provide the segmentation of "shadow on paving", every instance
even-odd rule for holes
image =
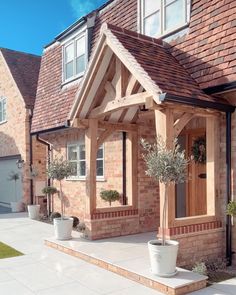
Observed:
[[[11,208],[8,208],[0,205],[0,214],[4,214],[11,213]]]

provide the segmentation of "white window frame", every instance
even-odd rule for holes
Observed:
[[[80,162],[85,162],[85,168],[86,166],[86,158],[81,160],[80,157],[80,147],[85,145],[85,142],[83,141],[78,141],[80,142],[71,143],[67,144],[67,160],[70,162],[76,162],[77,164],[77,175],[69,177],[68,180],[86,180],[86,169],[85,171],[85,175],[79,175],[80,166]],[[104,155],[105,153],[105,149],[104,144],[102,144],[103,152],[103,158],[97,158],[97,160],[103,160],[103,175],[97,176],[96,177],[97,180],[104,180],[105,174],[105,159]],[[74,147],[72,146],[76,146],[77,150],[77,160],[69,160],[69,147]]]
[[[2,124],[6,122],[7,122],[7,101],[5,97],[0,97],[0,105],[2,116],[2,121],[1,119],[0,124]],[[3,118],[3,114],[5,113],[5,115]]]
[[[88,30],[84,29],[78,33],[77,34],[72,36],[72,38],[65,40],[62,44],[62,81],[63,83],[67,83],[75,80],[82,77],[84,74],[87,67],[88,61],[88,40],[87,31]],[[77,59],[76,52],[76,44],[79,39],[83,38],[84,36],[85,40],[85,68],[83,72],[76,74],[76,57]],[[65,52],[66,52],[65,48],[69,46],[69,45],[73,44],[74,53],[73,64],[73,76],[69,77],[71,78],[66,78],[66,66],[65,59],[66,61],[66,56]]]
[[[183,10],[184,10],[185,18],[184,22],[178,25],[174,28],[167,30],[165,30],[165,7],[169,5],[165,5],[165,0],[152,0],[155,1],[161,1],[161,8],[160,13],[161,11],[161,33],[156,35],[157,36],[151,36],[157,38],[168,35],[175,32],[180,30],[180,29],[185,27],[189,24],[190,20],[191,0],[182,0],[184,1],[184,5]],[[139,31],[143,34],[145,34],[144,29],[144,19],[148,17],[148,16],[144,17],[144,1],[146,0],[138,0],[138,14],[139,12],[138,23]],[[154,10],[149,16],[150,16],[156,12]],[[173,0],[173,2],[177,0]]]

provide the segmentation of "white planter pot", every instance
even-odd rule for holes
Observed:
[[[27,206],[28,210],[28,214],[30,219],[37,219],[35,220],[39,219],[39,217],[40,205],[29,205]]]
[[[53,220],[54,226],[54,230],[56,239],[61,240],[68,240],[72,238],[71,233],[72,233],[73,219],[74,218],[70,218],[64,217],[62,219],[60,218],[54,218]]]
[[[161,245],[161,240],[152,240],[148,242],[149,253],[151,265],[151,270],[154,275],[157,275],[161,277],[169,277],[173,276],[177,273],[176,268],[176,264],[177,256],[178,252],[179,242],[171,240],[167,240],[165,246]]]
[[[23,208],[22,207],[22,202],[20,201],[16,202],[10,202],[11,206],[12,213],[13,211],[14,213],[17,212],[21,212]]]

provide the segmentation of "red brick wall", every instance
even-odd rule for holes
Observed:
[[[218,85],[236,80],[235,46],[236,38],[236,24],[235,20],[236,6],[236,2],[233,0],[212,0],[208,1],[202,0],[193,0],[189,30],[188,34],[181,38],[176,39],[176,41],[172,43],[172,53],[178,60],[188,71],[199,84],[201,88],[206,88],[212,86]]]
[[[100,193],[101,189],[114,189],[121,193],[122,193],[122,148],[121,133],[115,133],[111,136],[110,136],[104,144],[105,160],[105,174],[104,180],[97,181],[97,207],[109,207],[109,204],[103,201],[100,197]],[[63,191],[65,195],[65,213],[68,215],[74,215],[79,217],[83,220],[85,216],[86,180],[65,180],[63,183]],[[84,139],[84,130],[71,130],[63,131],[49,135],[42,136],[43,138],[49,140],[53,147],[53,157],[59,157],[63,156],[66,160],[67,154],[67,149],[66,151],[67,144],[77,142],[80,140]],[[60,210],[60,204],[55,196],[55,211]],[[113,202],[113,206],[119,206],[120,202]],[[58,185],[55,181],[53,185],[57,186]]]
[[[214,261],[216,258],[225,257],[225,237],[223,229],[214,229],[216,230],[211,230],[190,234],[179,236],[173,237],[173,239],[178,240],[180,244],[179,245],[179,249],[177,262],[178,266],[191,266],[195,264],[193,263],[199,262]]]
[[[133,221],[133,228],[130,233],[157,230],[159,225],[159,200],[158,185],[145,175],[145,166],[141,155],[142,151],[139,145],[138,180],[138,193],[135,197],[138,201],[138,213],[132,213],[133,216],[128,217]],[[109,137],[104,144],[105,160],[105,177],[104,181],[97,181],[97,207],[109,207],[109,205],[100,199],[99,193],[101,189],[114,189],[121,193],[122,193],[122,185],[123,181],[122,176],[122,133],[118,132]],[[86,182],[81,180],[65,180],[63,183],[63,191],[65,195],[66,205],[66,214],[78,216],[81,220],[85,220],[85,210]],[[53,157],[58,157],[62,156],[66,159],[66,147],[68,143],[76,142],[84,137],[84,130],[71,130],[73,129],[42,136],[43,138],[48,140],[53,146]],[[128,229],[132,228],[131,224],[126,229],[122,225],[122,220],[126,219],[126,217],[116,218],[109,217],[103,220],[92,221],[92,224],[98,224],[110,220],[108,223],[114,223],[113,227],[118,229],[113,233],[113,237],[118,231],[122,234],[129,234]],[[152,140],[153,141],[155,137],[155,133],[154,126],[151,130],[150,125],[141,127],[139,133],[139,138],[144,137]],[[60,210],[60,203],[55,195],[54,211]],[[105,228],[103,233],[101,227],[99,231],[102,235],[99,237],[105,237],[110,229]],[[112,204],[114,207],[122,205],[118,201]],[[95,233],[95,236],[98,237],[99,233]],[[55,181],[54,185],[58,185]]]

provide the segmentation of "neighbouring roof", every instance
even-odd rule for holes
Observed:
[[[36,55],[21,52],[4,48],[0,48],[0,50],[6,62],[11,73],[24,100],[27,107],[32,108],[34,105],[36,95],[38,79],[40,67],[41,57]]]

